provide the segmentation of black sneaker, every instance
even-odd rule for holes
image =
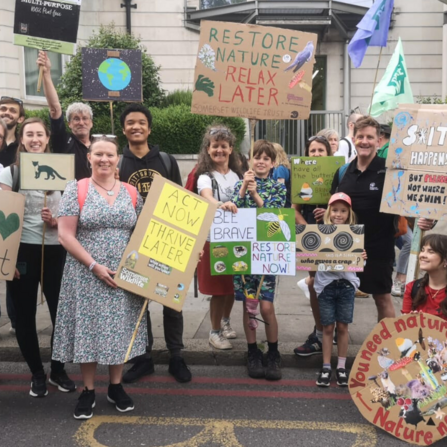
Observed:
[[[258,378],[265,378],[265,371],[263,365],[263,355],[260,349],[254,350],[248,350],[247,365],[248,373],[249,377],[257,379]]]
[[[76,390],[76,386],[73,380],[70,379],[67,374],[65,370],[60,371],[62,372],[57,373],[51,372],[49,380],[49,383],[54,386],[57,386],[60,391],[65,392],[73,392]]]
[[[78,402],[75,408],[73,415],[75,419],[81,420],[86,419],[90,419],[93,415],[93,409],[95,406],[95,390],[88,390],[86,387],[82,392],[78,399]]]
[[[191,371],[186,364],[184,359],[180,356],[174,356],[170,359],[168,372],[174,377],[177,382],[182,383],[186,383],[191,381],[192,377]]]
[[[299,356],[308,356],[322,353],[322,344],[314,334],[311,334],[308,338],[304,344],[294,349],[294,353]]]
[[[136,381],[145,376],[150,375],[154,373],[154,364],[152,358],[143,358],[137,360],[135,364],[124,374],[123,379],[123,383],[132,383]]]
[[[266,367],[265,378],[268,380],[280,380],[282,377],[281,368],[281,357],[279,351],[269,351],[266,356]]]
[[[331,376],[331,370],[327,368],[323,368],[320,372],[318,378],[316,382],[316,385],[322,387],[328,387],[330,386]]]
[[[48,393],[48,392],[46,384],[46,375],[43,371],[33,374],[32,377],[31,388],[29,394],[33,397],[45,397]]]
[[[337,385],[341,386],[342,387],[347,387],[348,385],[348,374],[345,368],[337,368],[336,371]]]
[[[115,404],[117,410],[121,412],[126,412],[134,410],[134,405],[133,401],[127,394],[124,390],[121,384],[109,384],[108,391],[107,399],[110,403]]]

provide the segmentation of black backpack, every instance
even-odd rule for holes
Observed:
[[[349,148],[348,155],[348,162],[351,157],[352,153],[352,146],[351,142],[347,139],[345,138],[343,138],[339,141],[344,141],[348,144]]]
[[[419,279],[414,281],[411,292],[411,297],[413,301],[419,289],[420,288],[422,279]]]

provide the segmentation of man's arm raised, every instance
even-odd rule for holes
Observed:
[[[62,114],[62,110],[58,95],[52,80],[51,75],[51,62],[46,52],[44,51],[39,51],[37,62],[39,69],[43,68],[43,83],[44,93],[49,107],[50,113],[50,117],[53,119],[59,119]]]

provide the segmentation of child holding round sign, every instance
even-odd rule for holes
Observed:
[[[243,309],[244,313],[243,317],[244,329],[248,345],[248,375],[253,378],[265,378],[269,380],[281,380],[281,371],[280,367],[281,359],[278,349],[278,326],[273,303],[277,278],[273,275],[236,275],[234,279],[235,299],[244,302]],[[245,173],[243,179],[236,183],[232,200],[238,208],[284,208],[287,192],[284,184],[276,181],[269,177],[270,171],[273,167],[276,159],[276,151],[272,144],[265,140],[259,140],[254,144],[253,153],[252,168]],[[265,328],[268,345],[268,350],[265,371],[263,365],[263,356],[256,343],[256,333],[257,321],[254,317],[257,313],[258,298],[259,299],[261,316],[266,324]]]
[[[314,286],[318,299],[321,322],[323,329],[323,365],[316,382],[317,386],[326,387],[330,385],[332,371],[330,362],[332,350],[335,323],[337,324],[338,344],[338,362],[336,372],[337,384],[344,387],[348,385],[348,376],[345,368],[348,345],[348,324],[352,323],[355,297],[355,292],[360,283],[356,273],[348,271],[337,272],[333,271],[316,271]],[[356,218],[351,206],[351,198],[343,193],[336,193],[330,198],[327,209],[324,215],[324,224],[342,225],[347,224],[352,225],[356,224]],[[366,260],[366,251],[361,256]]]
[[[402,312],[404,314],[412,312],[422,312],[434,315],[447,320],[447,236],[438,234],[431,234],[424,237],[421,242],[421,250],[419,257],[420,269],[426,272],[423,278],[411,282],[406,285],[403,301]]]

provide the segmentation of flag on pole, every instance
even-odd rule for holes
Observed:
[[[383,77],[375,89],[371,107],[370,108],[370,115],[374,117],[378,116],[384,112],[390,110],[397,108],[398,104],[403,103],[414,103],[414,100],[406,66],[401,39],[400,38]]]
[[[387,45],[388,34],[392,11],[394,4],[394,0],[376,0],[375,2],[362,19],[357,26],[358,29],[348,46],[348,52],[355,67],[357,68],[361,65],[368,46],[381,46],[383,47]]]

